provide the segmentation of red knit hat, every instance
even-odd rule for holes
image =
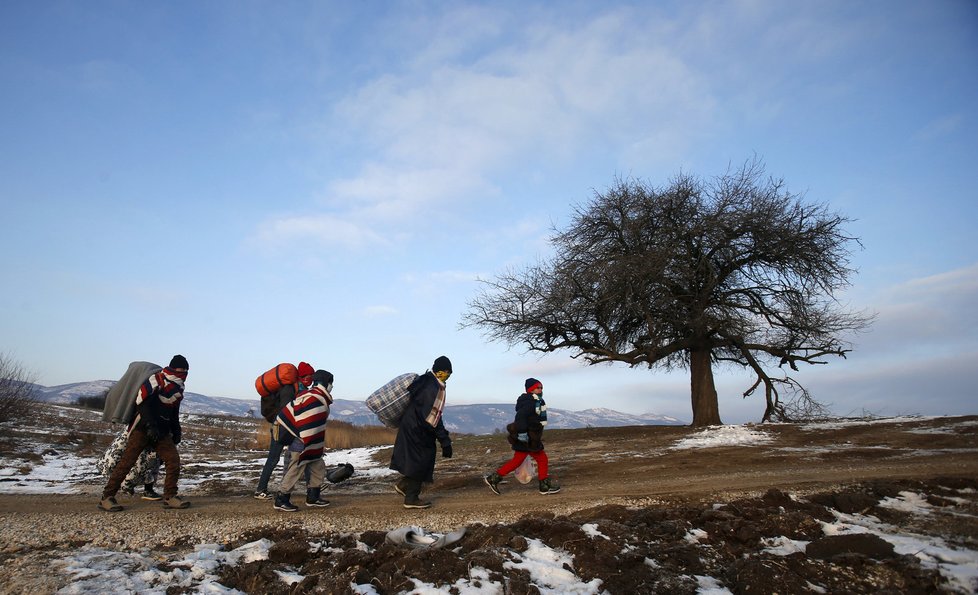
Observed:
[[[300,378],[306,376],[310,376],[315,374],[315,369],[309,364],[305,362],[300,362],[297,368],[298,375]]]

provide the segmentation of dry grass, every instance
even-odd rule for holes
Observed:
[[[326,449],[345,449],[371,446],[390,445],[394,443],[396,436],[396,431],[382,426],[364,426],[336,420],[328,420],[326,434]],[[269,434],[270,425],[264,419],[256,420],[255,444],[257,449],[267,449],[270,441]]]

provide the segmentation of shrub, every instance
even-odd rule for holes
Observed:
[[[78,398],[76,402],[79,406],[90,409],[101,411],[105,409],[105,403],[108,391],[106,391],[102,394],[97,396],[83,396]]]
[[[31,375],[20,363],[15,361],[6,354],[0,353],[0,422],[16,419],[30,414],[33,404],[37,401],[36,388],[34,384],[35,376]]]

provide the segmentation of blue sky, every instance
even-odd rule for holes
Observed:
[[[335,397],[361,399],[398,373],[424,370],[442,353],[455,363],[448,396],[455,403],[514,402],[527,376],[542,378],[550,407],[579,410],[596,406],[690,418],[688,375],[615,366],[584,367],[564,352],[541,357],[485,340],[477,329],[458,329],[462,314],[484,278],[549,257],[551,228],[566,226],[573,208],[624,175],[662,184],[682,170],[708,179],[757,155],[790,189],[855,219],[848,229],[865,244],[852,258],[860,272],[842,302],[879,314],[871,331],[854,337],[850,359],[804,370],[798,377],[838,414],[978,413],[978,244],[974,227],[978,217],[978,4],[969,1],[755,2],[8,2],[0,3],[0,193],[4,224],[0,242],[0,350],[24,364],[45,385],[119,377],[131,360],[165,361],[179,351],[192,363],[188,389],[209,395],[254,398],[254,377],[280,361],[306,361],[336,374]],[[764,410],[760,397],[740,398],[752,379],[739,371],[717,370],[721,417],[728,422],[756,421]]]

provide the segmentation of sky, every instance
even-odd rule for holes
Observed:
[[[336,375],[334,397],[361,400],[398,373],[425,371],[439,354],[452,358],[448,403],[514,403],[529,375],[543,380],[548,406],[573,410],[597,407],[691,419],[688,374],[619,365],[585,366],[565,351],[541,357],[459,325],[482,280],[552,257],[550,237],[570,222],[573,211],[624,175],[662,186],[681,171],[707,180],[756,157],[790,190],[852,219],[854,278],[839,304],[877,315],[870,331],[853,336],[850,357],[802,370],[797,377],[838,415],[978,414],[978,245],[973,228],[978,210],[978,4],[965,0],[910,1],[550,2],[109,2],[0,2],[0,252],[0,352],[21,363],[44,386],[120,377],[132,360],[166,363],[177,352],[190,360],[189,391],[215,396],[255,398],[254,378],[277,363],[306,361]],[[718,368],[720,416],[729,424],[761,419],[764,396],[741,397],[754,379],[741,370]]]

